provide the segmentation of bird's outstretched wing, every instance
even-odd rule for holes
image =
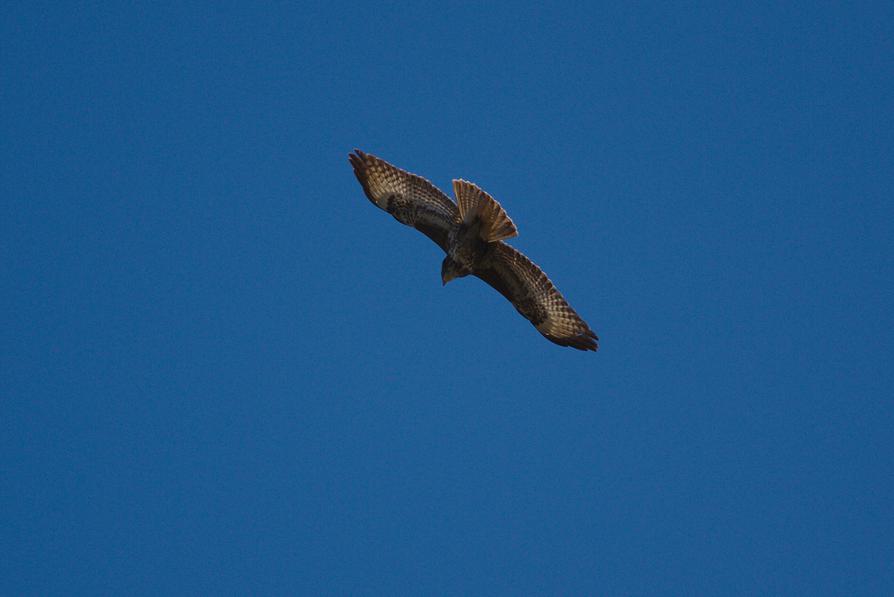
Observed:
[[[496,289],[511,302],[518,312],[532,323],[542,335],[554,343],[579,349],[597,351],[599,338],[570,306],[543,271],[523,254],[505,243],[499,242],[492,245],[492,256],[487,267],[477,269],[474,274]]]
[[[424,233],[446,252],[448,245],[448,235],[451,228],[459,222],[458,208],[446,195],[426,179],[398,168],[374,156],[356,149],[348,156],[355,174],[369,200],[377,206],[391,214],[395,219]]]

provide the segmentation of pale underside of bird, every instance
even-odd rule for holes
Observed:
[[[598,337],[569,305],[542,270],[525,256],[503,241],[518,235],[517,228],[498,202],[474,184],[463,180],[453,180],[456,203],[426,179],[398,168],[374,156],[355,149],[348,157],[355,174],[369,200],[403,224],[416,228],[434,241],[447,254],[442,263],[442,283],[471,274],[483,280],[507,298],[521,315],[530,321],[543,336],[557,344],[583,350],[598,350]]]

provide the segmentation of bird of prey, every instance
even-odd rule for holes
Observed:
[[[442,284],[471,274],[483,280],[507,298],[521,315],[530,321],[543,336],[556,344],[582,350],[598,350],[598,337],[569,305],[542,270],[523,254],[503,241],[518,235],[516,227],[499,203],[476,185],[461,179],[452,180],[456,203],[426,179],[398,168],[375,156],[356,149],[348,156],[355,175],[369,200],[403,224],[416,228],[434,241],[446,253],[441,270]]]

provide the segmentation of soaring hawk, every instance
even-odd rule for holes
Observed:
[[[519,251],[503,241],[519,235],[515,225],[497,201],[474,184],[463,180],[452,180],[456,203],[426,179],[400,169],[374,156],[356,149],[348,156],[355,174],[369,200],[402,223],[416,228],[437,243],[446,253],[441,270],[442,283],[472,274],[489,284],[509,300],[520,314],[531,322],[541,334],[554,343],[579,349],[597,351],[598,337],[569,305],[542,270]]]

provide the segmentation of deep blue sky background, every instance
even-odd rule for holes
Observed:
[[[893,593],[892,221],[894,81],[891,4],[721,6],[715,3],[466,7],[339,4],[267,7],[42,5],[3,5],[0,35],[2,311],[0,377],[0,593],[459,593],[883,595]],[[502,202],[521,230],[513,243],[541,265],[602,338],[600,353],[581,353],[549,344],[495,292],[474,278],[440,285],[438,247],[367,203],[345,159],[355,145],[448,188],[454,176],[476,181]]]

